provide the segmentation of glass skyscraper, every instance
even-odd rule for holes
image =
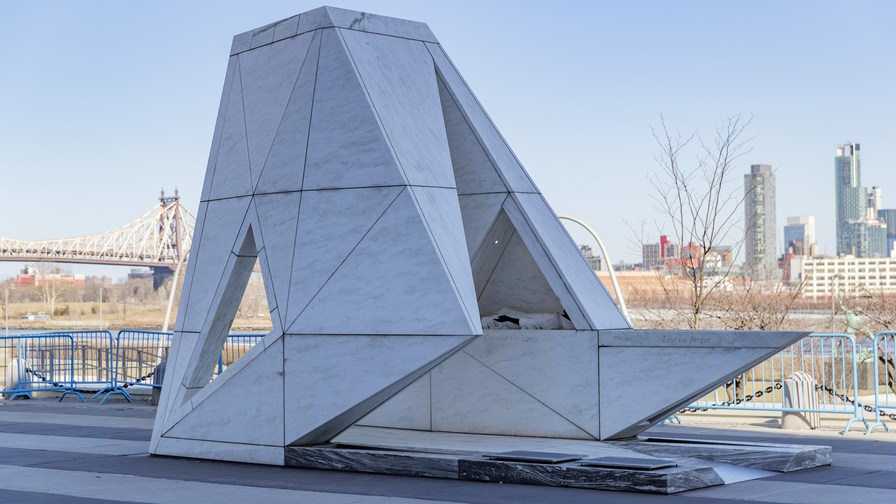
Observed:
[[[754,278],[761,279],[768,279],[777,278],[777,267],[775,178],[770,165],[751,165],[751,172],[744,177],[746,234],[745,238],[746,264],[747,269]]]
[[[837,255],[855,255],[863,258],[867,245],[867,234],[864,224],[867,198],[865,190],[861,185],[860,174],[860,145],[849,143],[837,146],[837,154],[835,158],[836,224]]]

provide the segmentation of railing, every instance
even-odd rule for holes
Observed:
[[[876,334],[873,344],[874,372],[874,407],[875,419],[868,429],[868,433],[878,426],[883,427],[885,431],[889,431],[888,425],[880,420],[885,413],[893,420],[896,413],[896,332],[888,331]]]
[[[130,402],[132,398],[129,390],[161,388],[162,376],[155,376],[166,360],[172,337],[170,332],[131,330],[120,330],[114,338],[109,331],[77,331],[29,334],[2,338],[3,346],[0,350],[0,370],[6,379],[0,393],[10,398],[31,397],[33,392],[64,391],[62,397],[72,392],[83,399],[81,392],[94,392],[93,399],[102,396],[101,405],[112,395],[120,395]],[[211,380],[215,378],[265,336],[265,334],[230,334],[226,340]]]
[[[60,402],[69,394],[75,395],[84,401],[83,395],[75,389],[76,344],[72,335],[60,334],[36,334],[0,337],[2,344],[2,365],[5,381],[0,393],[10,395],[12,400],[18,397],[31,398],[33,393],[62,391]]]
[[[690,409],[760,410],[771,411],[840,414],[849,415],[844,432],[848,432],[853,422],[860,421],[867,425],[862,411],[855,400],[858,396],[858,385],[855,337],[844,334],[812,334],[723,385],[691,405]],[[817,404],[792,407],[785,405],[783,390],[784,380],[798,372],[811,377],[815,383]]]
[[[858,369],[860,365],[855,337],[844,334],[812,334],[716,389],[689,406],[685,411],[700,411],[712,409],[747,410],[837,414],[848,415],[844,434],[856,420],[864,423],[868,434],[877,426],[890,430],[883,420],[896,418],[896,332],[881,332],[874,338],[871,353],[873,361],[873,384],[861,388],[873,387],[873,404],[862,404],[859,399],[860,383]],[[167,358],[173,333],[122,329],[114,338],[109,331],[71,331],[0,337],[0,371],[5,380],[1,393],[11,398],[30,397],[36,392],[62,392],[61,400],[70,393],[84,400],[82,392],[95,391],[94,398],[103,396],[101,404],[116,393],[131,402],[131,393],[127,390],[161,388],[163,376],[156,376]],[[263,338],[265,334],[231,334],[227,338],[217,365],[210,379],[214,380]],[[794,375],[808,376],[814,388],[813,404],[785,405],[783,389],[785,380]],[[865,412],[874,413],[874,423],[868,424]]]

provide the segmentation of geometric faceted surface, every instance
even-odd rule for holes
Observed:
[[[671,407],[795,338],[772,334],[747,350],[731,347],[725,358],[692,370],[693,358],[639,340],[556,216],[426,25],[370,14],[323,7],[233,37],[212,143],[188,268],[150,449],[152,453],[283,465],[285,447],[327,443],[353,425],[362,424],[423,430],[591,439],[630,435]],[[260,267],[273,325],[272,332],[214,379],[212,374],[256,261]],[[506,309],[566,318],[571,331],[482,331],[482,319]],[[684,373],[690,380],[664,392],[667,373]],[[622,403],[624,390],[640,395],[635,409]]]
[[[427,387],[415,383],[359,421],[357,425],[476,434],[493,434],[599,440],[631,437],[658,423],[725,381],[741,373],[806,335],[801,332],[744,331],[660,331],[627,329],[596,331],[539,330],[489,330],[418,380]],[[427,413],[431,415],[430,426],[420,421]]]

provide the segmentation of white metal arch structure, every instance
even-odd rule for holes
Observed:
[[[559,219],[573,222],[583,227],[593,238],[596,242],[606,263],[610,278],[616,295],[617,301],[621,311],[626,318],[630,320],[624,298],[618,283],[613,269],[611,260],[601,239],[592,228],[582,221],[576,218],[560,215]]]

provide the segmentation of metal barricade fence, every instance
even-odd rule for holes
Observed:
[[[0,393],[7,395],[12,399],[23,397],[31,398],[33,393],[62,391],[60,402],[69,394],[75,395],[84,401],[83,395],[75,389],[76,357],[77,349],[75,339],[69,334],[51,333],[53,334],[30,334],[0,337],[2,344],[2,365],[5,377],[3,388]]]
[[[74,375],[79,389],[100,391],[111,386],[114,378],[115,352],[113,334],[107,330],[78,330],[76,331],[58,331],[44,334],[57,334],[68,335],[72,337],[75,345],[74,367]]]
[[[896,331],[885,331],[877,334],[873,341],[873,357],[874,361],[873,372],[874,400],[874,407],[875,419],[868,429],[868,433],[878,426],[883,427],[885,431],[889,431],[888,425],[882,421],[882,415],[896,420]]]
[[[856,342],[854,336],[846,334],[811,334],[711,392],[688,407],[687,411],[714,409],[779,411],[784,412],[829,413],[849,415],[843,433],[848,432],[853,422],[860,421],[868,428],[868,424],[858,400],[858,387]],[[814,407],[788,407],[784,404],[783,389],[784,380],[798,372],[803,373],[813,381],[817,402]]]
[[[103,394],[102,405],[112,395],[121,395],[130,402],[132,396],[126,389],[137,386],[147,388],[160,387],[157,380],[152,379],[159,365],[167,359],[172,333],[168,332],[137,330],[120,330],[116,335],[114,342],[115,353],[111,385],[99,392],[94,397]]]

